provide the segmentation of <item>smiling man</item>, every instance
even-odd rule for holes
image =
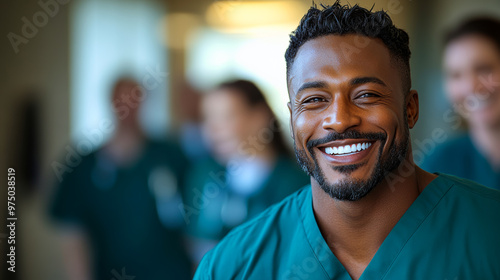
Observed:
[[[286,54],[288,86],[292,133],[298,162],[311,177],[311,184],[266,211],[258,217],[234,230],[213,250],[205,256],[194,279],[500,279],[500,192],[449,175],[427,173],[413,163],[409,131],[417,122],[419,113],[418,94],[411,86],[409,63],[410,54],[408,33],[395,27],[385,12],[372,12],[358,6],[343,6],[338,3],[321,9],[312,6],[292,35]]]

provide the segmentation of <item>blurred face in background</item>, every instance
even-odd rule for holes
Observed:
[[[112,97],[112,103],[115,114],[117,118],[118,124],[122,126],[137,126],[139,122],[139,111],[141,103],[144,97],[144,93],[142,92],[141,88],[134,80],[124,79],[117,82],[115,86],[114,91]]]
[[[473,127],[496,127],[500,126],[500,49],[490,40],[486,37],[479,35],[466,35],[452,41],[446,46],[444,56],[444,67],[446,75],[446,89],[448,97],[453,104],[456,112],[463,116],[469,123]]]
[[[233,89],[218,89],[207,94],[203,97],[201,107],[203,120],[204,132],[210,147],[215,157],[225,163],[232,158],[252,156],[248,151],[256,151],[266,143],[259,143],[255,136],[257,135],[260,129],[264,129],[268,125],[269,115],[265,110],[265,107],[261,105],[250,106],[241,94]]]

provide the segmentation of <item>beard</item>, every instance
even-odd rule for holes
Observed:
[[[324,191],[331,197],[343,201],[355,201],[359,200],[365,196],[383,180],[388,173],[399,167],[406,158],[409,147],[409,129],[406,127],[402,141],[391,143],[387,156],[383,159],[383,149],[387,141],[387,135],[383,133],[362,133],[352,130],[342,133],[333,132],[323,138],[311,140],[307,142],[307,148],[312,158],[312,162],[307,156],[305,150],[299,150],[294,142],[295,155],[299,164],[306,173],[315,179],[323,191]],[[358,139],[379,140],[381,143],[377,157],[377,163],[370,176],[365,180],[352,178],[344,179],[334,183],[328,183],[322,170],[319,165],[313,149],[319,145],[333,141],[344,139]],[[348,165],[334,166],[330,168],[340,173],[349,174],[361,167],[364,163]]]

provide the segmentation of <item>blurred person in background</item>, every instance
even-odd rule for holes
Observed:
[[[101,148],[82,157],[78,165],[70,172],[65,173],[56,190],[50,212],[60,228],[62,247],[66,263],[69,279],[126,279],[122,277],[135,277],[139,279],[190,279],[190,265],[188,256],[183,246],[182,233],[184,222],[179,206],[182,202],[179,182],[186,167],[186,159],[175,144],[165,141],[154,141],[147,138],[141,129],[138,115],[141,101],[145,94],[133,79],[123,78],[117,81],[113,90],[112,101],[117,120],[115,131],[110,141]]]
[[[433,172],[443,172],[466,178],[492,188],[500,188],[500,21],[492,18],[474,18],[463,23],[447,34],[445,40],[444,57],[445,85],[448,97],[457,113],[466,121],[468,128],[467,134],[439,146],[426,159],[423,165],[424,169]],[[456,120],[460,121],[458,115]]]
[[[267,103],[263,94],[254,83],[243,79],[224,83],[203,96],[201,104],[205,134],[213,156],[197,163],[188,174],[186,201],[186,220],[191,241],[191,256],[196,266],[205,253],[217,244],[231,229],[255,216],[265,209],[308,183],[308,178],[288,153],[276,117]]]

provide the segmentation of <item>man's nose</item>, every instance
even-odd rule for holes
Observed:
[[[342,133],[351,128],[360,125],[361,121],[361,117],[357,113],[356,107],[349,98],[345,97],[336,97],[333,101],[327,110],[326,115],[323,121],[323,129],[328,130],[332,130],[338,133]]]

